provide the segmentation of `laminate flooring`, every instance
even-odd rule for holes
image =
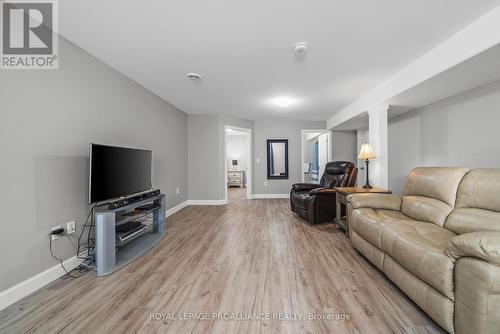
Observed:
[[[245,189],[229,189],[229,204],[222,206],[189,206],[167,218],[167,234],[161,242],[144,256],[110,276],[98,277],[92,271],[76,279],[57,280],[0,312],[0,333],[264,333],[444,333],[441,329],[378,270],[352,248],[347,237],[332,224],[313,226],[306,223],[290,211],[288,199],[245,200]]]

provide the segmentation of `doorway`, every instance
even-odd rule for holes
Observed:
[[[228,203],[244,199],[250,199],[252,192],[251,188],[252,168],[252,130],[228,125],[225,128],[225,177],[224,181],[225,191],[225,198]]]
[[[324,171],[325,164],[332,159],[332,138],[331,131],[322,130],[302,130],[302,163],[303,167],[302,178],[302,182],[318,184]]]

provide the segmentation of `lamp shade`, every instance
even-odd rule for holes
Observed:
[[[358,156],[358,159],[366,160],[375,159],[376,157],[373,151],[371,144],[365,143],[361,145],[360,152]]]

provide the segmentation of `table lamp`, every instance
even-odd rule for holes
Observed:
[[[358,159],[365,160],[366,166],[366,184],[362,187],[368,189],[372,188],[372,187],[369,183],[369,163],[371,159],[375,159],[376,157],[373,151],[371,144],[365,143],[361,145],[360,152],[358,156]]]

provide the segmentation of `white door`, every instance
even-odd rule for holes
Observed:
[[[322,177],[326,163],[329,161],[329,133],[324,133],[318,137],[318,151],[319,173],[319,180]]]

